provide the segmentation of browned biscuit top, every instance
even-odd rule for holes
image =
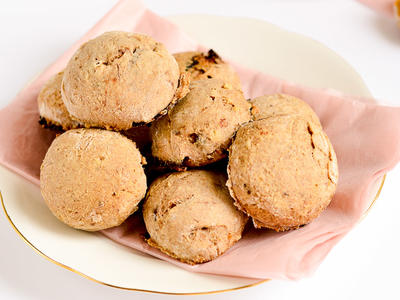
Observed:
[[[69,62],[65,70],[62,87],[63,100],[70,114],[76,119],[84,122],[86,126],[101,127],[109,129],[124,130],[131,128],[133,123],[149,123],[174,100],[180,75],[178,66],[173,56],[169,54],[164,45],[144,35],[113,31],[105,33],[82,45],[76,52]]]
[[[222,60],[216,52],[215,53],[212,49],[207,52],[209,53],[195,52],[187,52],[175,53],[174,56],[179,66],[180,72],[185,72],[185,71],[189,73],[192,81],[210,78],[220,79],[238,89],[242,89],[241,88],[240,80],[238,75],[230,65]]]
[[[225,185],[227,175],[210,171],[198,170],[167,174],[155,180],[149,189],[143,208],[143,215],[146,227],[150,235],[149,244],[158,248],[165,253],[182,261],[190,264],[201,263],[211,260],[222,254],[236,242],[240,239],[247,217],[233,206],[233,201]]]
[[[143,161],[141,155],[133,142],[116,132],[97,129],[74,129],[65,132],[55,139],[48,150],[41,167],[40,178],[41,192],[46,203],[54,215],[63,222],[72,227],[83,230],[94,231],[116,226],[120,224],[137,209],[138,203],[144,198],[146,190],[146,178],[142,165]]]
[[[153,123],[151,127],[152,143],[152,153],[156,158],[169,164],[177,165],[198,166],[205,165],[216,161],[226,156],[225,151],[229,145],[232,137],[239,126],[244,123],[250,120],[250,105],[245,99],[242,92],[226,84],[222,81],[217,79],[206,79],[193,82],[190,87],[190,91],[167,115]]]
[[[267,227],[279,231],[294,228],[308,223],[322,212],[330,202],[334,194],[338,177],[338,170],[336,157],[331,143],[319,124],[314,123],[312,119],[295,115],[287,115],[285,116],[275,116],[248,123],[239,129],[231,146],[229,156],[228,172],[229,178],[227,184],[232,195],[236,200],[235,204],[253,218],[256,227]]]
[[[306,116],[312,119],[316,124],[320,123],[319,119],[315,113],[312,109],[307,103],[296,97],[284,94],[275,94],[271,95],[267,95],[258,97],[250,100],[252,107],[251,112],[254,120],[257,120],[274,116],[295,115]]]

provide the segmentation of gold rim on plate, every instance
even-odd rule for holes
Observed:
[[[214,294],[237,290],[256,286],[268,281],[271,279],[265,279],[255,283],[233,288],[227,289],[204,292],[183,293],[165,292],[155,291],[142,289],[122,287],[106,283],[96,279],[77,270],[64,264],[57,261],[51,258],[45,254],[30,242],[20,231],[13,222],[10,217],[5,206],[2,195],[0,190],[0,199],[4,213],[11,226],[27,245],[28,245],[37,253],[49,261],[61,267],[77,274],[85,278],[97,283],[110,287],[124,290],[135,291],[150,293],[160,294],[175,295],[197,295]],[[379,196],[383,187],[386,177],[386,173],[382,179],[380,186],[373,200],[368,208],[365,212],[359,222],[361,222],[369,212],[375,203]]]
[[[144,292],[150,293],[172,295],[194,295],[215,294],[247,288],[255,286],[265,282],[270,281],[270,279],[265,279],[255,283],[237,287],[233,288],[204,292],[182,293],[176,292],[165,292],[149,290],[134,288],[122,287],[106,283],[96,279],[77,270],[60,262],[55,260],[44,253],[40,250],[22,234],[20,230],[16,227],[8,213],[4,203],[3,198],[1,191],[0,192],[0,199],[2,206],[4,212],[7,219],[17,234],[21,237],[24,242],[28,245],[37,253],[49,261],[61,267],[79,275],[94,282],[110,287],[124,290]]]

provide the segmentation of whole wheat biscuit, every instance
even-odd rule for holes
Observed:
[[[150,236],[147,242],[165,253],[186,263],[192,264],[203,263],[211,260],[222,254],[240,239],[247,219],[245,215],[236,209],[225,185],[226,175],[210,171],[198,170],[167,174],[155,180],[149,188],[143,208],[143,217]]]
[[[79,122],[72,119],[63,102],[61,95],[61,84],[64,72],[63,71],[58,73],[52,77],[45,83],[40,92],[37,99],[38,103],[38,107],[40,116],[40,122],[44,127],[48,127],[52,128],[54,127],[58,128],[62,130],[67,130],[80,127],[82,126]]]
[[[167,115],[153,123],[151,127],[152,147],[152,155],[166,164],[177,166],[200,166],[209,164],[224,158],[232,137],[241,124],[250,120],[250,105],[246,100],[240,90],[235,89],[218,79],[206,79],[193,82],[190,86],[190,91]]]
[[[274,116],[248,123],[239,129],[229,150],[228,179],[227,185],[232,196],[235,200],[235,205],[253,218],[254,225],[258,228],[265,227],[280,231],[296,228],[313,220],[328,206],[334,194],[338,178],[338,168],[335,153],[331,144],[319,123],[317,125],[310,117],[295,115],[286,115],[284,116]]]
[[[41,192],[46,203],[54,215],[64,223],[75,228],[90,231],[100,230],[119,225],[130,215],[136,211],[139,202],[144,198],[146,191],[146,178],[142,165],[142,157],[134,143],[117,132],[95,129],[73,129],[62,134],[55,139],[48,150],[41,167],[40,178]]]
[[[274,116],[294,115],[305,116],[312,119],[318,125],[320,122],[318,117],[312,109],[307,103],[296,97],[284,94],[274,94],[272,95],[267,95],[255,98],[250,100],[252,107],[251,112],[254,120],[257,120]]]
[[[224,62],[218,54],[211,49],[208,53],[198,52],[186,52],[176,53],[172,56],[174,56],[179,66],[180,72],[189,72],[191,81],[192,81],[210,78],[220,79],[236,88],[241,90],[241,85],[240,80],[238,75],[235,71],[228,63]]]
[[[182,94],[179,88],[180,78],[179,68],[173,56],[169,54],[164,45],[145,35],[114,31],[105,33],[82,45],[73,56],[66,67],[62,84],[62,94],[64,102],[70,114],[76,119],[82,122],[88,127],[99,127],[118,130],[127,130],[136,124],[151,122],[157,115],[165,113],[167,108],[177,99],[176,94]]]

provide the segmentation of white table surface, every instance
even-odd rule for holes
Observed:
[[[400,106],[400,31],[393,22],[377,15],[368,9],[350,0],[223,0],[184,1],[172,0],[146,0],[146,4],[157,13],[162,15],[188,13],[203,13],[221,15],[254,17],[268,21],[289,30],[301,33],[320,41],[344,57],[361,75],[374,96],[387,104]],[[380,197],[366,218],[335,247],[312,277],[295,282],[281,281],[271,281],[252,288],[217,295],[195,296],[200,299],[306,299],[400,299],[398,284],[400,264],[399,252],[400,204],[400,165],[389,173]],[[1,87],[0,108],[5,106],[28,81],[56,58],[85,32],[105,13],[115,4],[115,0],[71,0],[65,1],[33,0],[0,1],[0,77]],[[49,262],[32,251],[14,232],[3,214],[0,212],[0,299],[137,299],[152,299],[164,297],[176,298],[180,296],[166,296],[114,289],[94,283]]]

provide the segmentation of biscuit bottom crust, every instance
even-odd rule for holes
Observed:
[[[187,264],[193,265],[205,263],[211,261],[219,256],[223,254],[237,242],[239,241],[241,237],[237,238],[239,239],[231,240],[230,246],[226,249],[222,251],[219,251],[217,256],[207,258],[203,257],[198,257],[195,259],[185,259],[178,256],[168,250],[168,249],[164,248],[156,243],[155,241],[150,238],[145,240],[150,246],[160,250],[162,252],[175,259]]]

